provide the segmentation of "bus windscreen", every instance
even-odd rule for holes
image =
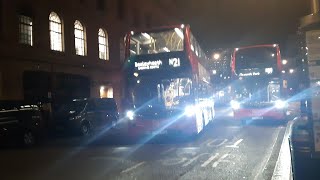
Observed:
[[[260,69],[267,68],[275,68],[277,65],[277,49],[272,47],[257,47],[259,48],[255,48],[241,49],[236,52],[235,57],[236,69],[237,71],[247,69],[251,69],[256,68]]]
[[[130,54],[133,55],[154,54],[160,53],[171,52],[183,51],[184,47],[183,38],[184,40],[184,35],[182,30],[178,28],[174,28],[174,29],[165,30],[161,31],[149,32],[136,33],[132,35],[131,34],[130,43]]]

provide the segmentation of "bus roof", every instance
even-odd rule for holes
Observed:
[[[277,47],[280,45],[276,44],[264,44],[260,45],[258,45],[246,46],[237,48],[233,48],[236,50],[239,49],[237,50],[246,49],[252,48],[267,47]]]
[[[155,31],[164,29],[168,29],[179,28],[190,26],[187,24],[179,24],[177,25],[160,26],[156,27],[141,29],[141,28],[130,31],[128,33],[134,32],[135,33],[147,32],[151,31]]]

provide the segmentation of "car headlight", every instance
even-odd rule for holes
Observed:
[[[134,119],[134,115],[135,115],[133,111],[127,111],[126,115],[129,120],[133,120]]]
[[[287,105],[287,103],[286,102],[281,100],[277,100],[276,102],[275,100],[275,107],[278,109],[282,109],[286,107]]]
[[[196,114],[197,111],[195,106],[186,106],[184,112],[185,115],[189,117],[190,117]]]
[[[240,109],[241,105],[239,102],[232,100],[230,103],[232,109],[236,110]]]

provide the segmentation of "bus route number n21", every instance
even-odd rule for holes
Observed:
[[[169,61],[169,66],[176,67],[180,67],[180,58],[170,58]]]

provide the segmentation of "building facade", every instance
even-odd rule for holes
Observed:
[[[50,82],[53,74],[70,74],[72,79],[73,75],[89,79],[89,91],[90,97],[114,97],[120,105],[121,103],[122,93],[122,76],[121,72],[124,59],[124,37],[125,33],[132,29],[171,24],[177,23],[164,11],[164,8],[159,7],[151,1],[137,0],[138,1],[120,0],[54,0],[2,0],[0,3],[0,100],[25,100],[27,95],[35,96],[38,91],[26,88],[33,84],[47,90],[46,96],[50,99],[54,90],[54,85]],[[62,87],[73,86],[68,81],[64,81],[61,85]],[[34,76],[28,76],[26,72],[35,72]],[[80,82],[78,88],[86,85]],[[49,78],[43,78],[47,74]]]

